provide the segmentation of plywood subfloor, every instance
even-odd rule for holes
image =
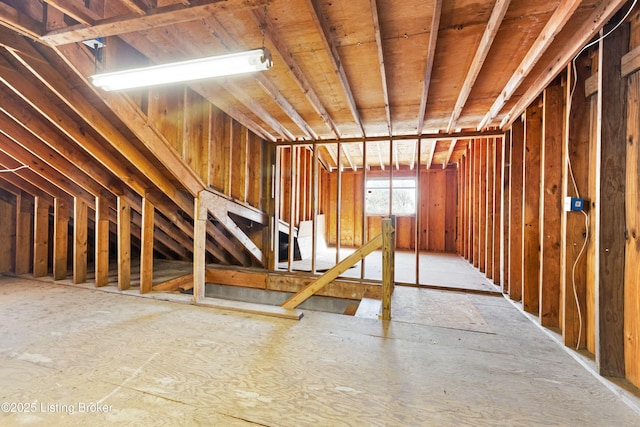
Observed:
[[[396,251],[395,281],[415,285],[417,281],[419,285],[487,292],[500,292],[499,287],[495,285],[469,263],[457,254],[429,252],[421,252],[418,259],[419,271],[419,281],[416,280],[416,259],[415,252],[409,251]],[[382,276],[382,251],[375,251],[364,259],[364,276],[360,263],[342,274],[341,277],[381,280]],[[329,247],[318,252],[316,267],[317,271],[334,267],[336,259],[336,248]],[[298,271],[311,271],[311,259],[293,261],[292,269]],[[355,250],[348,248],[340,248],[340,259],[344,259]],[[284,262],[279,264],[279,268],[285,271],[288,267],[288,263]]]
[[[456,317],[432,309],[431,320],[404,319],[401,313],[390,322],[308,311],[300,322],[217,310],[16,278],[0,278],[0,402],[35,403],[35,413],[0,413],[0,425],[95,425],[354,426],[372,425],[399,426],[475,426],[484,425],[529,426],[534,425],[631,426],[640,424],[640,417],[562,350],[557,344],[502,297],[453,293],[443,298],[437,291],[412,289],[423,302],[434,301],[442,305],[461,304]],[[106,413],[78,413],[79,405],[95,402],[109,409]]]

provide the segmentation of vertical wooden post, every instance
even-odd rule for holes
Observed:
[[[95,243],[95,283],[96,287],[107,286],[109,279],[109,228],[108,203],[105,195],[96,196]]]
[[[474,164],[473,169],[473,185],[474,189],[472,210],[473,214],[473,230],[472,234],[473,242],[473,264],[477,269],[480,264],[480,201],[481,197],[480,186],[480,176],[481,178],[480,166],[481,150],[480,148],[481,142],[478,138],[473,141],[473,159]]]
[[[19,194],[16,199],[16,238],[15,271],[16,275],[28,274],[31,269],[31,263],[33,259],[30,255],[32,251],[31,246],[31,237],[34,209],[33,203],[23,194]]]
[[[479,221],[478,230],[478,245],[479,249],[478,258],[478,267],[481,273],[486,273],[487,247],[487,209],[488,205],[487,190],[487,151],[488,139],[484,138],[480,140],[479,151],[479,175],[478,179],[479,187],[479,201],[478,205],[479,209],[478,217]]]
[[[194,238],[193,261],[193,269],[194,287],[193,297],[195,304],[205,299],[206,257],[206,241],[207,239],[206,230],[208,219],[208,212],[206,202],[206,193],[203,189],[194,200]]]
[[[130,288],[131,280],[131,208],[129,200],[124,196],[118,196],[117,201],[118,216],[117,214],[118,230],[118,290],[125,290]]]
[[[523,249],[522,299],[524,310],[537,314],[539,309],[540,245],[540,197],[541,163],[540,159],[542,138],[542,109],[540,104],[536,102],[526,109],[525,132],[525,147],[523,155]]]
[[[297,172],[297,154],[298,150],[296,146],[292,145],[291,144],[289,153],[290,155],[290,164],[289,162],[290,169],[290,189],[289,193],[290,197],[289,212],[289,218],[288,253],[288,271],[292,271],[292,264],[294,260],[295,252],[294,225],[295,225],[296,211],[297,207],[296,198],[297,190],[296,192]]]
[[[510,204],[511,157],[512,145],[511,131],[505,133],[503,148],[503,199],[502,203],[503,209],[502,235],[501,264],[501,285],[503,293],[508,294],[510,290],[510,278],[509,274],[510,258],[509,244],[510,240],[510,221],[511,217]]]
[[[393,215],[382,220],[382,229],[383,241],[382,245],[383,269],[383,287],[382,310],[382,320],[391,320],[391,298],[394,288],[394,284],[395,274],[394,270],[395,256],[395,218]]]
[[[503,152],[504,138],[495,138],[494,179],[494,216],[493,255],[493,263],[492,267],[493,275],[493,284],[500,285],[502,273],[501,261],[502,257],[502,224],[504,213],[502,201],[503,199]]]
[[[33,277],[42,277],[48,274],[48,258],[49,236],[49,214],[50,204],[45,200],[40,197],[36,196],[34,204],[34,249],[33,253],[34,257],[33,266]]]
[[[466,227],[465,231],[465,258],[472,263],[473,257],[473,241],[472,237],[473,229],[473,197],[474,193],[473,178],[473,168],[474,164],[472,146],[472,142],[469,142],[466,149],[466,169],[467,167],[466,176],[466,198],[465,202],[466,204],[465,223]]]
[[[496,216],[494,200],[495,150],[495,138],[493,137],[486,140],[486,146],[487,146],[485,159],[486,167],[486,245],[485,270],[487,278],[492,279],[494,274],[493,269],[493,262],[494,256],[493,249],[493,237],[494,219]]]
[[[67,278],[68,261],[67,257],[68,251],[68,236],[69,214],[69,207],[66,201],[56,197],[54,200],[54,244],[53,267],[53,274],[54,280],[63,280]]]
[[[561,313],[561,326],[564,344],[573,348],[584,346],[585,341],[586,309],[585,287],[586,279],[586,257],[577,258],[586,239],[585,216],[575,212],[567,212],[563,211],[561,221],[561,266],[562,270],[561,285],[562,300]],[[587,190],[589,181],[588,174],[592,166],[589,161],[589,148],[590,121],[589,100],[585,98],[584,86],[591,69],[591,60],[587,57],[580,57],[576,62],[577,75],[573,76],[573,66],[567,66],[568,81],[575,81],[575,90],[572,98],[570,97],[571,85],[567,85],[565,98],[572,100],[566,114],[564,142],[566,146],[563,162],[563,197],[576,197],[575,187],[584,195]]]
[[[596,167],[600,172],[596,198],[596,228],[599,245],[596,249],[600,262],[597,277],[596,324],[596,362],[601,375],[617,377],[624,377],[625,370],[624,351],[624,313],[625,229],[626,133],[625,120],[627,99],[624,81],[621,77],[621,61],[629,46],[629,26],[627,22],[600,42],[599,57],[598,126],[599,124],[598,140],[601,156]],[[613,24],[604,26],[603,32],[607,32]]]
[[[153,205],[146,196],[142,198],[142,215],[141,242],[140,289],[140,293],[147,293],[152,290],[153,282],[153,258],[154,236],[154,219],[155,209]]]
[[[522,192],[523,186],[524,133],[524,125],[523,121],[519,119],[513,123],[511,132],[512,140],[510,179],[510,212],[509,235],[509,294],[511,299],[517,301],[521,300],[522,296],[523,251],[523,196]]]
[[[341,210],[342,188],[342,146],[339,141],[337,144],[337,173],[336,210],[335,214],[336,222],[336,265],[340,260],[341,236]]]
[[[88,208],[86,203],[76,197],[74,200],[74,247],[73,280],[75,284],[78,284],[86,282],[87,276],[87,257],[88,249],[87,245],[88,235]]]
[[[629,77],[628,84],[627,130],[628,140],[626,156],[626,230],[627,236],[625,252],[624,322],[625,352],[625,371],[627,379],[640,388],[640,188],[639,184],[640,168],[640,73],[636,72]]]
[[[560,290],[561,268],[560,258],[561,236],[561,220],[563,207],[562,192],[563,126],[562,120],[564,99],[563,94],[563,87],[559,84],[548,86],[543,93],[543,140],[541,160],[542,167],[541,186],[541,219],[540,230],[542,242],[541,250],[540,277],[540,301],[539,314],[541,325],[548,327],[560,327],[560,302],[561,294]]]

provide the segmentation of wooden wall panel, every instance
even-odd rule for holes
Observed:
[[[174,148],[178,153],[183,154],[184,105],[185,99],[183,85],[153,87],[149,89],[149,98],[147,119],[151,125],[160,132],[163,136]]]
[[[28,273],[32,271],[33,253],[33,247],[32,243],[33,235],[33,229],[34,203],[32,198],[23,193],[16,197],[16,245],[15,268],[15,273],[19,275]]]
[[[480,140],[479,149],[479,174],[478,178],[479,182],[478,221],[479,219],[477,239],[478,237],[478,267],[481,273],[486,273],[487,249],[487,208],[488,204],[487,193],[487,151],[488,139],[484,138]]]
[[[247,146],[247,152],[248,174],[247,179],[248,183],[247,188],[247,195],[246,200],[250,205],[263,210],[262,202],[263,181],[262,164],[263,166],[263,152],[262,139],[249,132]]]
[[[624,302],[624,318],[625,368],[627,379],[640,388],[640,103],[640,73],[635,73],[628,79],[628,88],[629,102],[627,112],[627,134],[629,138],[626,155],[626,229],[627,237],[625,251]]]
[[[510,202],[511,159],[512,143],[511,130],[505,134],[505,139],[503,145],[503,178],[502,186],[503,200],[502,205],[503,209],[502,236],[501,265],[501,284],[503,293],[509,294],[510,284],[510,278],[509,274],[510,258],[509,244],[510,240],[510,223],[511,219]]]
[[[248,131],[238,123],[234,121],[232,125],[231,158],[231,197],[244,202],[246,200],[247,188],[247,137]]]
[[[16,217],[16,208],[15,204],[1,198],[0,199],[0,273],[11,272],[14,268],[15,237]]]
[[[547,88],[544,93],[543,107],[544,111],[544,129],[541,162],[542,166],[541,187],[541,226],[540,230],[542,238],[540,274],[540,306],[539,315],[542,326],[560,327],[560,302],[561,294],[560,290],[561,268],[560,260],[561,234],[561,220],[563,207],[562,190],[563,126],[563,107],[564,101],[563,88],[559,83]]]
[[[523,166],[523,256],[522,294],[523,308],[529,312],[538,314],[539,306],[540,260],[540,212],[541,154],[542,132],[542,107],[539,103],[535,103],[526,109],[525,130],[525,144]]]
[[[36,197],[34,204],[34,240],[33,244],[34,248],[33,253],[34,257],[33,266],[33,273],[34,277],[42,277],[48,274],[49,260],[49,214],[50,204],[40,197]]]
[[[626,136],[625,122],[626,108],[626,87],[621,76],[621,61],[629,46],[629,24],[623,24],[608,37],[600,42],[599,83],[600,106],[599,110],[601,162],[595,167],[600,169],[600,180],[596,220],[599,227],[599,233],[596,237],[601,242],[598,250],[599,266],[598,289],[596,304],[596,362],[601,375],[620,377],[624,377],[625,366],[624,355],[624,300],[625,226]],[[605,33],[613,28],[614,22],[604,26]]]
[[[444,196],[445,200],[445,221],[444,225],[445,241],[444,251],[450,253],[456,253],[457,237],[457,224],[458,206],[456,194],[457,192],[457,179],[458,175],[456,170],[452,169],[447,169],[445,172],[445,192]]]
[[[522,299],[523,249],[523,196],[522,192],[523,184],[524,135],[524,124],[522,120],[518,119],[513,123],[511,131],[512,144],[511,149],[510,188],[510,212],[509,235],[509,295],[512,300],[518,301]]]
[[[624,309],[625,370],[627,379],[637,387],[640,387],[640,71],[629,75],[627,83],[627,128],[626,167],[626,236],[625,259],[624,295],[625,302]],[[640,46],[640,17],[637,13],[631,23],[630,36],[630,48],[634,49]]]
[[[63,280],[67,278],[68,262],[68,245],[69,241],[68,236],[69,216],[70,206],[68,206],[67,201],[59,198],[54,198],[54,236],[53,241],[54,245],[53,266],[53,274],[54,280]]]
[[[209,150],[210,154],[209,185],[219,191],[224,193],[227,189],[230,166],[229,149],[230,139],[227,130],[227,124],[229,121],[226,115],[221,111],[212,107],[210,118],[210,146]]]
[[[473,141],[472,153],[473,151],[473,192],[472,215],[472,225],[473,247],[472,262],[475,268],[479,268],[480,262],[480,230],[481,194],[480,190],[481,170],[480,166],[481,152],[481,140],[477,139]]]
[[[458,207],[456,197],[458,182],[458,175],[456,169],[438,170],[420,170],[420,196],[418,202],[421,229],[420,250],[456,253],[456,242]],[[362,200],[363,180],[365,175],[361,171],[344,170],[342,174],[342,188],[340,216],[341,247],[360,247],[363,243],[362,230]],[[337,226],[335,218],[337,194],[337,170],[332,172],[323,172],[320,191],[322,195],[326,226],[325,239],[329,245],[336,245]],[[396,248],[401,249],[414,249],[416,242],[416,216],[397,216]],[[380,216],[367,216],[365,230],[369,239],[381,233]],[[415,176],[415,171],[394,171],[394,176]],[[369,172],[366,177],[381,176],[378,172]]]
[[[502,202],[503,198],[503,152],[504,138],[496,138],[495,145],[494,172],[494,217],[493,254],[493,284],[500,285],[502,270],[501,264],[502,252],[501,230],[504,214]]]
[[[209,174],[209,143],[210,133],[209,124],[210,104],[199,95],[186,87],[184,94],[184,122],[182,151],[181,154],[186,163],[191,167],[202,180],[206,182]]]
[[[492,279],[493,277],[493,260],[494,256],[493,249],[493,233],[495,213],[494,189],[495,163],[495,138],[489,138],[486,143],[487,147],[486,154],[486,229],[486,243],[485,270],[487,278]]]
[[[76,284],[84,283],[87,279],[88,249],[88,207],[85,202],[78,198],[74,198],[74,219],[73,238],[74,244],[73,281]]]
[[[586,232],[584,216],[578,213],[571,213],[563,212],[562,220],[564,229],[561,252],[562,280],[561,284],[562,300],[561,314],[563,341],[567,346],[574,347],[585,345],[586,283],[586,275],[587,265],[585,256],[578,257],[585,240]],[[581,57],[576,62],[576,84],[566,130],[568,137],[566,156],[570,157],[573,174],[577,188],[584,193],[588,187],[588,179],[590,167],[589,160],[590,120],[590,101],[585,98],[584,87],[585,80],[589,77],[591,68],[591,59],[587,57]],[[572,179],[568,169],[566,157],[563,161],[565,169],[563,173],[563,196],[576,196]],[[579,313],[575,295],[581,308]]]

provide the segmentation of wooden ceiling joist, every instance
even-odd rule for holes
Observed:
[[[429,41],[425,66],[425,70],[422,88],[422,92],[420,106],[418,112],[417,134],[422,134],[424,127],[425,116],[427,103],[433,70],[441,16],[442,12],[442,0],[435,0],[431,24],[430,26]]]
[[[507,102],[508,102],[525,79],[531,72],[540,59],[550,46],[558,33],[562,30],[573,14],[583,1],[581,0],[562,0],[554,12],[552,16],[529,50],[512,76],[498,96],[491,107],[476,129],[481,130],[491,125]]]
[[[325,18],[320,5],[319,0],[308,0],[310,3],[310,11],[313,17],[313,21],[316,27],[324,45],[330,60],[331,65],[338,79],[341,86],[349,108],[355,122],[359,128],[363,137],[366,135],[363,124],[345,71],[343,67],[337,47],[328,24],[328,20]]]
[[[377,0],[370,0],[370,4],[373,22],[373,26],[378,54],[378,61],[380,70],[382,90],[388,135],[393,135],[393,128],[391,119],[390,104],[388,91],[388,87],[384,57],[383,47],[380,28],[380,24],[378,14]]]
[[[255,79],[264,90],[280,107],[287,115],[302,131],[308,139],[318,139],[317,135],[289,102],[281,93],[274,83],[264,75],[259,73],[254,75]],[[241,51],[244,47],[239,44],[226,30],[219,20],[213,16],[206,20],[208,25],[212,26],[215,35],[222,44],[226,47],[228,51],[233,52]],[[297,139],[290,132],[285,130],[283,137],[288,133],[290,135],[289,140],[293,140]],[[266,31],[266,23],[259,24]]]
[[[72,18],[79,23],[86,26],[91,26],[95,25],[96,21],[104,18],[91,10],[90,8],[82,6],[72,0],[44,0],[49,7],[53,7],[68,16]]]
[[[56,46],[84,41],[100,37],[105,37],[146,30],[193,21],[226,9],[254,8],[268,4],[270,0],[196,0],[187,5],[183,4],[174,4],[147,10],[144,15],[136,13],[129,15],[105,19],[94,22],[92,26],[88,27],[82,24],[75,25],[67,28],[51,31],[40,35],[41,40],[52,46]]]
[[[576,38],[551,60],[545,69],[545,73],[538,76],[533,84],[530,86],[504,118],[501,124],[501,128],[504,129],[515,121],[519,113],[525,110],[551,82],[558,74],[582,49],[598,32],[603,25],[610,20],[617,11],[627,3],[627,1],[621,0],[614,0],[601,3],[584,22],[576,32]]]
[[[268,17],[261,13],[256,8],[252,11],[255,23],[259,25],[263,25],[263,29],[266,40],[275,48],[275,52],[285,64],[307,100],[322,119],[326,125],[333,133],[335,138],[341,138],[341,133],[310,83],[298,64],[295,60],[293,55],[278,33],[273,22]]]
[[[479,75],[483,65],[488,55],[494,40],[500,28],[502,22],[512,0],[497,0],[494,6],[492,13],[473,60],[471,65],[468,71],[463,85],[461,89],[452,114],[447,127],[447,132],[451,132],[455,129],[457,122],[468,99],[472,89]]]
[[[446,169],[448,165],[451,160],[452,155],[456,147],[457,143],[457,139],[452,139],[449,146],[445,159],[443,163],[443,169]]]

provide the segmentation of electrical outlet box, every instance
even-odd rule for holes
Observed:
[[[584,209],[584,199],[580,198],[566,197],[565,200],[564,206],[564,210],[567,212],[576,211],[583,211]]]

